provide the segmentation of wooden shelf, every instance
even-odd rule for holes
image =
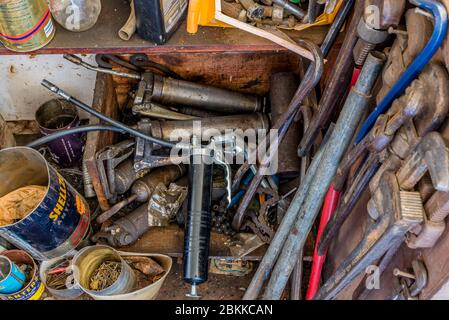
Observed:
[[[117,32],[126,21],[129,15],[129,5],[127,0],[109,0],[103,2],[103,8],[97,24],[90,30],[79,33],[67,31],[58,25],[55,37],[51,43],[42,49],[28,54],[50,54],[73,53],[85,54],[108,53],[146,53],[189,52],[260,51],[283,51],[287,50],[267,40],[236,29],[226,28],[200,27],[198,33],[194,35],[187,33],[185,21],[165,45],[156,45],[135,35],[130,41],[123,41],[118,37]],[[293,38],[300,38],[311,40],[318,44],[322,42],[326,32],[327,27],[317,27],[300,33],[288,34]],[[10,51],[0,44],[0,55],[11,55],[24,54]]]

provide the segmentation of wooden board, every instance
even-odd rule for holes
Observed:
[[[96,164],[96,155],[98,151],[114,142],[114,134],[110,132],[91,132],[87,134],[86,145],[84,155],[84,159],[101,208],[104,211],[110,208],[110,206],[105,196],[99,177],[99,175]],[[112,118],[117,118],[118,110],[116,97],[112,77],[108,75],[98,74],[97,77],[93,104],[93,108]],[[98,118],[91,117],[89,122],[92,124],[97,124],[100,122]]]
[[[240,52],[238,53],[191,53],[187,54],[183,53],[173,53],[147,54],[150,60],[163,65],[180,75],[183,79],[241,92],[255,94],[263,96],[269,94],[270,84],[270,78],[273,73],[292,71],[297,73],[299,72],[301,60],[299,56],[289,52]],[[114,77],[115,86],[119,104],[121,107],[125,104],[129,97],[129,92],[137,82],[126,78]],[[122,59],[129,59],[132,55],[124,55]],[[121,68],[114,68],[120,71],[128,71]]]
[[[147,232],[134,244],[120,249],[122,251],[146,253],[154,253],[165,254],[174,257],[183,257],[184,235],[184,231],[176,225],[170,225],[169,227],[157,228],[153,228]],[[229,248],[224,244],[228,238],[227,236],[212,232],[210,243],[210,259],[217,258],[223,259],[232,258]],[[242,259],[245,260],[257,261],[261,260],[267,248],[266,246],[265,246],[258,249]]]
[[[55,37],[50,44],[34,53],[35,54],[86,53],[112,53],[165,52],[196,52],[257,51],[288,50],[266,40],[237,29],[206,27],[201,27],[196,35],[187,34],[185,21],[165,45],[158,46],[135,35],[130,41],[123,41],[118,37],[117,32],[127,20],[130,10],[128,0],[108,0],[102,2],[103,8],[97,24],[90,30],[78,33],[67,31],[58,25]],[[328,27],[318,27],[301,32],[288,33],[294,39],[300,38],[312,40],[317,43],[321,43]],[[9,51],[0,44],[0,55],[11,54],[21,54]]]

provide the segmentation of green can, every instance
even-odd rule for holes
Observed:
[[[27,52],[34,51],[43,47],[49,43],[53,39],[55,32],[55,28],[52,19],[51,13],[48,6],[47,0],[0,0],[0,40],[7,49],[18,52]]]

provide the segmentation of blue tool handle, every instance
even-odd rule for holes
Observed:
[[[448,22],[448,14],[444,5],[438,1],[432,0],[409,0],[409,2],[424,10],[429,11],[434,17],[434,30],[431,38],[426,46],[384,98],[370,115],[362,127],[356,139],[356,144],[359,144],[372,128],[380,115],[386,112],[393,102],[397,98],[404,93],[406,89],[410,84],[420,73],[436,53],[441,46],[447,34]]]

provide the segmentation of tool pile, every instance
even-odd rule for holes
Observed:
[[[87,63],[77,56],[66,54],[64,59],[98,73],[99,80],[115,82],[115,94],[122,93],[122,104],[112,112],[102,112],[80,101],[49,81],[43,80],[42,85],[58,97],[40,108],[35,115],[43,137],[26,146],[0,150],[0,180],[7,182],[0,189],[0,236],[42,261],[53,261],[41,264],[41,277],[52,293],[67,298],[86,293],[95,299],[125,299],[154,298],[171,269],[171,259],[163,255],[134,254],[147,235],[161,229],[167,232],[180,231],[184,240],[177,257],[182,256],[184,282],[192,287],[187,297],[200,298],[198,287],[208,281],[208,272],[248,276],[254,266],[244,258],[261,249],[261,258],[243,299],[282,299],[287,293],[290,299],[298,301],[307,290],[306,299],[338,299],[344,294],[356,299],[367,299],[372,293],[364,279],[355,291],[350,285],[374,267],[383,278],[393,263],[395,270],[394,289],[383,293],[390,299],[417,299],[427,285],[429,279],[424,260],[415,257],[410,264],[413,274],[400,270],[395,259],[400,250],[432,249],[444,235],[449,207],[449,83],[448,62],[441,48],[447,36],[448,15],[444,5],[434,0],[309,1],[305,3],[282,0],[222,1],[222,12],[244,22],[293,28],[299,23],[315,23],[320,12],[327,15],[335,11],[331,25],[320,48],[310,41],[299,40],[298,44],[314,58],[300,63],[298,72],[272,72],[268,96],[261,96],[223,88],[185,78],[168,65],[153,61],[150,55],[138,54],[127,56],[97,55],[98,67]],[[228,260],[219,259],[211,249],[212,238],[218,234],[227,239],[220,244],[230,252]],[[330,62],[329,55],[344,25],[345,33],[338,56]],[[71,186],[67,168],[84,180],[82,188]],[[103,141],[92,144],[94,131],[114,132]],[[358,239],[347,229],[354,218],[362,231]],[[89,125],[79,119],[78,110],[83,110],[91,116]],[[321,275],[329,251],[328,274]],[[118,87],[125,82],[128,89],[125,94]],[[37,149],[50,151],[46,158]],[[414,29],[417,24],[423,26],[422,31]],[[351,239],[347,247],[342,239]],[[31,237],[23,228],[34,232]],[[302,281],[308,275],[308,285]]]
[[[335,1],[327,2],[325,7],[319,1],[313,0],[309,0],[306,7],[299,2],[280,0],[262,0],[258,1],[248,0],[239,0],[237,1],[222,1],[221,4],[223,13],[242,22],[247,22],[259,26],[268,26],[285,27],[293,29],[298,25],[307,24],[313,25],[321,14],[327,15],[339,10],[335,7],[341,5]]]

